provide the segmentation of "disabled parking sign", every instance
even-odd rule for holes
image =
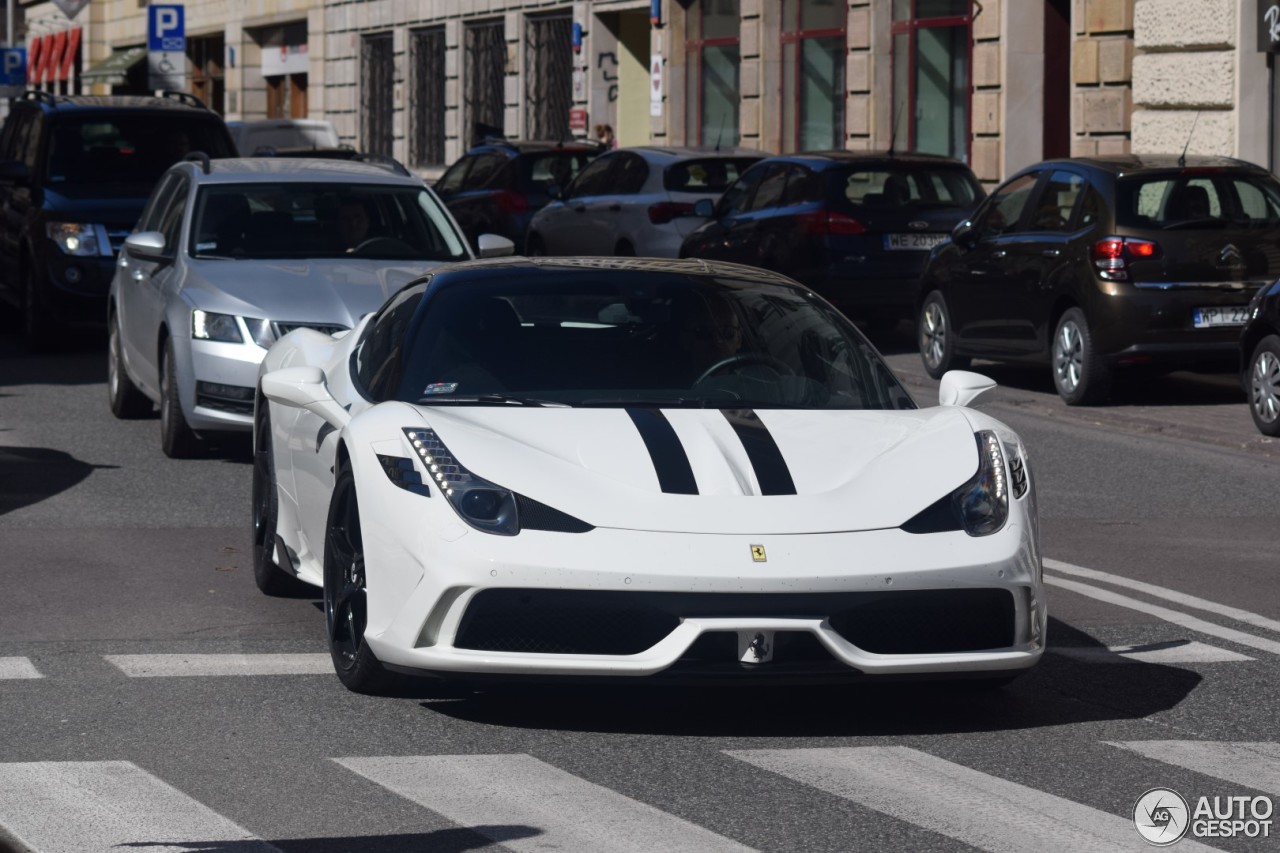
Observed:
[[[185,42],[185,22],[184,5],[149,5],[148,10],[148,66],[149,88],[157,90],[185,90],[186,73]]]

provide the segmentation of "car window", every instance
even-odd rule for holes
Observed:
[[[468,191],[484,188],[494,179],[508,159],[506,155],[498,152],[488,152],[477,157],[473,164],[464,181],[463,188]]]
[[[774,207],[780,205],[785,191],[789,168],[784,164],[779,163],[771,166],[760,183],[748,205],[747,212],[754,212]]]
[[[465,178],[467,170],[476,158],[469,155],[462,158],[451,166],[440,179],[436,186],[436,191],[441,194],[448,195],[459,191]]]
[[[714,215],[717,219],[735,216],[742,212],[752,193],[770,167],[766,166],[755,166],[750,169],[737,181],[726,190],[717,203]]]
[[[202,151],[214,158],[236,156],[221,120],[202,117],[138,115],[62,117],[51,131],[46,179],[52,184],[144,184],[150,188],[167,169],[193,151]]]
[[[649,166],[644,159],[636,155],[627,153],[618,155],[618,165],[609,178],[612,188],[611,194],[624,195],[630,195],[640,193],[649,175]]]
[[[1036,204],[1036,208],[1027,226],[1028,231],[1062,232],[1067,230],[1077,201],[1085,185],[1084,179],[1078,175],[1062,171],[1054,171],[1046,182]]]
[[[43,124],[42,116],[37,113],[31,113],[18,132],[15,142],[16,159],[25,162],[32,176],[38,174],[40,137]]]
[[[1088,185],[1084,191],[1084,197],[1080,204],[1077,226],[1081,228],[1093,225],[1101,221],[1105,214],[1105,205],[1099,191],[1093,185]]]
[[[1178,173],[1128,176],[1117,181],[1117,224],[1128,227],[1170,229],[1193,227],[1213,228],[1240,227],[1273,227],[1280,223],[1280,185],[1269,175],[1233,172],[1225,170],[1188,170]]]
[[[845,200],[855,205],[886,208],[968,207],[981,196],[981,189],[975,178],[964,168],[905,163],[871,168],[856,167],[839,174],[843,177],[843,193]]]
[[[751,165],[759,158],[724,158],[708,158],[684,161],[668,166],[664,173],[664,189],[673,192],[710,193],[722,193]]]
[[[591,160],[591,156],[584,152],[555,151],[528,155],[522,158],[529,175],[529,180],[539,188],[544,190],[550,186],[556,185],[563,191]]]
[[[10,161],[22,159],[20,147],[18,141],[29,118],[29,112],[13,112],[0,131],[0,160]]]
[[[179,249],[182,223],[189,191],[186,179],[181,177],[165,204],[158,225],[158,229],[164,236],[164,251],[166,256],[174,256]]]
[[[137,225],[137,231],[161,231],[160,221],[172,193],[177,186],[186,182],[182,175],[170,173],[164,177],[150,197]]]
[[[1017,227],[1023,211],[1041,173],[1034,172],[1016,178],[998,189],[991,198],[984,213],[979,220],[976,229],[981,237],[994,237],[1014,231]]]
[[[814,171],[802,166],[788,166],[788,177],[784,195],[783,204],[788,205],[812,203],[821,201],[823,191],[821,177]]]
[[[616,162],[617,157],[601,157],[592,162],[579,174],[570,187],[567,193],[568,197],[580,197],[607,194],[611,188],[611,178],[609,173]]]
[[[375,401],[386,400],[398,382],[404,343],[413,316],[425,291],[425,286],[413,286],[395,295],[369,324],[356,355],[356,368],[357,378],[368,396]]]

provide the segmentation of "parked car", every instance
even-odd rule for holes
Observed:
[[[338,135],[333,125],[328,120],[306,119],[269,119],[253,121],[235,121],[227,123],[240,156],[253,156],[260,148],[281,149],[336,149],[340,147]]]
[[[191,151],[200,150],[216,157],[234,154],[234,146],[223,120],[191,95],[170,93],[165,97],[54,96],[43,92],[29,92],[14,102],[0,137],[0,281],[0,300],[18,309],[27,346],[38,351],[59,345],[73,326],[102,326],[108,291],[120,246],[135,223],[154,185],[168,167]]]
[[[1249,302],[1258,288],[1280,277],[1280,184],[1266,169],[1234,159],[1140,155],[1047,161],[1024,169],[1000,186],[973,216],[956,227],[950,242],[936,249],[925,272],[918,318],[919,345],[926,370],[935,378],[976,358],[1049,364],[1057,391],[1069,405],[1104,402],[1116,370],[1135,367],[1237,370],[1239,341]]]
[[[492,139],[473,148],[448,168],[435,185],[435,191],[446,204],[471,241],[483,233],[497,234],[512,240],[518,253],[525,253],[525,235],[533,215],[550,201],[549,187],[564,187],[594,158],[604,150],[601,146],[583,141],[550,142]]]
[[[745,170],[767,155],[752,149],[709,149],[644,146],[611,151],[590,163],[560,194],[533,216],[526,240],[527,255],[620,255],[676,258],[685,237],[706,220],[693,215],[695,202],[717,199]]]
[[[210,432],[250,430],[257,368],[271,343],[292,329],[305,326],[329,334],[343,333],[413,277],[440,263],[473,257],[458,227],[428,188],[402,168],[341,161],[273,158],[210,160],[204,158],[170,168],[152,195],[135,232],[127,238],[111,288],[108,309],[108,388],[111,411],[121,418],[146,416],[159,403],[162,450],[172,458],[198,454]],[[510,241],[490,236],[480,241],[485,254],[511,253]]]
[[[1248,308],[1246,324],[1240,340],[1240,354],[1243,367],[1242,379],[1247,394],[1254,423],[1263,435],[1280,436],[1280,280],[1258,290]]]
[[[255,556],[264,593],[281,592],[303,581],[323,592],[330,655],[339,680],[352,691],[377,693],[390,687],[390,669],[460,677],[734,678],[852,680],[894,674],[966,676],[999,684],[1035,665],[1044,652],[1046,614],[1033,483],[1024,442],[1009,427],[966,405],[994,382],[960,371],[942,379],[939,405],[921,410],[855,326],[796,282],[741,265],[672,260],[539,258],[460,264],[439,269],[401,290],[377,313],[341,339],[300,328],[274,344],[260,368],[253,478]]]
[[[953,159],[917,154],[878,154],[832,151],[773,157],[755,164],[714,203],[704,201],[695,206],[695,214],[711,220],[686,237],[679,256],[732,261],[776,270],[810,286],[852,318],[879,326],[892,325],[911,316],[918,301],[919,277],[930,249],[947,239],[953,226],[967,215],[984,193],[970,168]]]

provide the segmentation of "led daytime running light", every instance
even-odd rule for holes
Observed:
[[[432,429],[404,428],[404,433],[430,479],[439,489],[462,519],[472,526],[485,532],[503,535],[515,535],[520,531],[515,496],[510,491],[474,475],[459,463]]]

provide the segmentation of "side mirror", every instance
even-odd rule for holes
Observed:
[[[316,367],[293,367],[274,371],[264,375],[261,380],[262,390],[267,399],[280,404],[312,412],[337,429],[344,427],[350,420],[350,414],[340,406],[327,389],[323,371]]]
[[[159,257],[164,255],[165,249],[165,236],[159,231],[147,231],[130,234],[126,239],[124,245],[132,254],[141,257]]]
[[[939,404],[943,406],[966,406],[983,393],[995,387],[997,383],[988,377],[970,371],[953,370],[948,372],[942,377],[939,390]]]
[[[695,216],[706,218],[710,218],[714,215],[715,207],[714,201],[710,199],[700,199],[694,205],[693,212]]]
[[[958,223],[953,229],[951,233],[951,241],[966,248],[972,248],[976,241],[977,234],[971,219],[965,219]]]
[[[0,161],[0,184],[15,185],[25,185],[29,180],[29,170],[25,161]]]
[[[477,258],[486,258],[504,257],[514,255],[515,251],[514,243],[507,238],[493,234],[481,234],[477,241]]]

